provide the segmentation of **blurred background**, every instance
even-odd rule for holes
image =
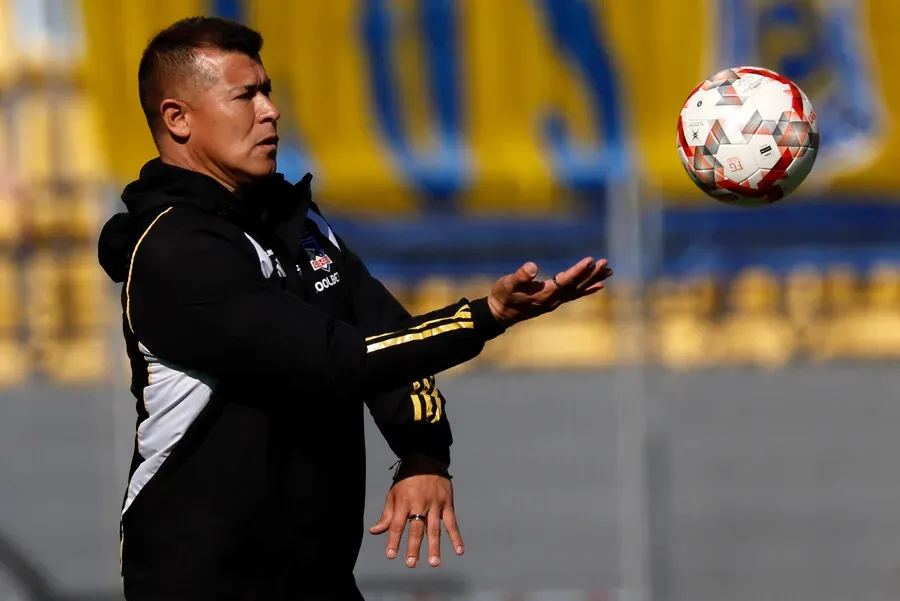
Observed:
[[[489,344],[481,358],[439,378],[455,435],[452,468],[466,555],[413,571],[383,558],[384,538],[365,540],[356,573],[370,600],[842,601],[896,599],[900,593],[900,370],[900,82],[892,75],[900,58],[900,2],[878,0],[0,0],[0,600],[120,600],[117,522],[131,455],[135,417],[123,347],[118,293],[96,263],[96,238],[103,220],[122,207],[118,193],[155,154],[136,97],[139,54],[152,34],[185,15],[216,14],[243,20],[265,35],[264,57],[282,113],[279,168],[293,181],[312,171],[314,196],[337,230],[415,313],[485,293],[490,282],[530,258],[548,275],[584,255],[608,256],[617,274],[606,292],[514,329]],[[794,79],[808,94],[821,118],[822,144],[816,169],[796,195],[769,208],[743,209],[720,205],[700,194],[681,169],[674,128],[683,100],[699,81],[725,67],[745,64],[769,67]],[[370,427],[368,523],[379,516],[394,457]]]

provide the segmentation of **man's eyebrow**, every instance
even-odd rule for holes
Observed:
[[[231,87],[232,91],[248,91],[258,89],[271,89],[272,85],[272,79],[267,79],[260,83],[252,82],[254,83],[240,84]]]

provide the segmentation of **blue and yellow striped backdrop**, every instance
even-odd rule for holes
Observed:
[[[136,97],[135,74],[140,51],[152,33],[184,15],[216,13],[245,20],[265,34],[264,61],[273,79],[291,147],[282,154],[285,171],[314,170],[320,195],[347,210],[385,214],[409,213],[430,205],[463,209],[465,213],[506,212],[540,213],[566,211],[570,191],[591,193],[615,178],[639,176],[680,202],[705,202],[682,172],[674,147],[674,124],[683,99],[699,80],[726,65],[753,63],[776,69],[796,79],[811,97],[822,119],[823,149],[817,182],[838,193],[895,195],[900,188],[900,138],[891,124],[900,116],[900,86],[889,70],[900,58],[900,41],[891,28],[900,18],[900,3],[890,0],[646,0],[637,4],[613,0],[134,0],[82,0],[88,44],[85,76],[105,112],[105,145],[117,177],[127,180],[153,152]]]
[[[900,18],[900,2],[893,0],[500,0],[96,0],[46,2],[0,0],[0,89],[6,100],[0,125],[0,285],[0,388],[22,384],[35,375],[66,384],[102,382],[110,377],[109,327],[119,328],[117,301],[96,263],[96,229],[106,218],[109,178],[125,183],[155,153],[137,100],[136,72],[140,54],[152,34],[185,15],[216,14],[240,18],[264,32],[264,57],[283,111],[281,168],[295,177],[308,168],[316,174],[316,194],[340,233],[417,313],[456,301],[456,294],[483,294],[487,281],[531,258],[550,274],[583,254],[610,250],[616,272],[615,293],[504,336],[480,362],[504,367],[603,367],[631,354],[633,338],[619,336],[612,307],[631,298],[627,252],[603,247],[604,215],[569,212],[576,203],[603,204],[603,187],[611,180],[638,177],[666,192],[672,206],[720,207],[698,193],[683,172],[675,152],[674,123],[684,98],[698,81],[726,65],[753,63],[774,68],[797,80],[815,102],[822,124],[822,154],[805,194],[826,193],[829,203],[786,202],[764,210],[665,210],[647,236],[649,361],[682,368],[742,364],[777,366],[795,358],[818,360],[900,358],[900,201],[899,89],[891,68],[900,58],[900,38],[892,30]],[[435,207],[460,211],[417,221],[416,212]],[[382,220],[342,218],[337,209],[388,217]],[[539,219],[509,220],[509,213],[539,215]]]

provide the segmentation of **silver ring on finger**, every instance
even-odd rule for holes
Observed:
[[[554,275],[551,281],[555,284],[558,289],[562,287],[560,283],[559,283],[556,275]]]
[[[410,522],[415,521],[427,522],[427,516],[423,514],[417,513],[413,514],[411,514],[408,518]]]

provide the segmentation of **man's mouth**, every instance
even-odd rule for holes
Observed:
[[[279,137],[277,135],[273,135],[266,138],[261,141],[257,146],[265,147],[273,149],[276,149],[279,141]]]

